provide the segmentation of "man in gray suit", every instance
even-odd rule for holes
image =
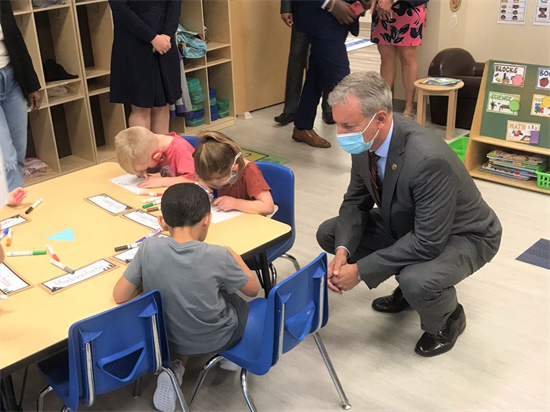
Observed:
[[[280,8],[281,18],[288,27],[291,27],[291,35],[289,56],[286,75],[285,96],[283,113],[275,117],[275,121],[283,126],[293,122],[297,111],[300,97],[302,90],[304,75],[307,65],[307,61],[309,53],[310,42],[306,34],[299,31],[293,21],[293,1],[299,0],[281,0],[281,6]],[[322,119],[327,124],[334,124],[331,109],[327,102],[328,94],[326,90],[322,93]]]
[[[423,356],[433,356],[450,351],[466,325],[464,309],[458,302],[454,286],[489,262],[499,250],[502,229],[496,214],[486,203],[463,164],[445,142],[411,120],[392,114],[392,93],[382,78],[375,72],[349,74],[331,93],[329,100],[338,129],[338,141],[342,148],[352,154],[351,180],[338,216],[323,223],[318,229],[317,238],[321,248],[336,255],[328,267],[329,288],[338,293],[350,290],[363,281],[371,290],[395,274],[399,286],[391,295],[374,300],[372,305],[375,311],[391,313],[400,312],[410,306],[419,313],[424,333],[416,345],[415,352]]]

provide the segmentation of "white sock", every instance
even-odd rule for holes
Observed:
[[[232,371],[237,371],[240,367],[236,364],[232,362],[225,358],[221,358],[223,359],[219,362],[220,368],[221,368],[225,370]]]

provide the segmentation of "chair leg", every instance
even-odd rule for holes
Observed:
[[[301,268],[299,264],[299,263],[295,257],[289,254],[286,253],[280,256],[280,257],[288,260],[292,262],[294,266],[295,270],[295,271],[299,271]]]
[[[187,405],[184,398],[180,385],[173,371],[169,368],[162,367],[162,371],[166,372],[170,378],[172,384],[178,400],[182,409],[183,412],[190,412],[190,410]]]
[[[316,331],[313,336],[323,359],[337,391],[340,398],[342,408],[346,410],[352,409],[345,394],[336,372],[333,366],[325,347],[320,335]]]
[[[247,370],[243,369],[241,369],[241,386],[243,394],[249,408],[250,412],[257,412],[257,410],[254,405],[248,391],[247,380]]]
[[[141,377],[134,382],[133,391],[133,396],[134,398],[138,398],[140,395]]]
[[[271,274],[271,282],[272,286],[275,286],[277,283],[277,270],[273,263],[271,263],[270,262],[269,267]]]
[[[60,412],[67,412],[69,411],[67,407],[65,405],[61,408]]]
[[[189,400],[189,405],[191,408],[205,379],[208,373],[223,357],[218,355],[216,355],[207,362],[201,371],[198,377],[191,394]]]
[[[37,400],[37,411],[39,412],[43,412],[44,410],[45,400],[45,396],[52,391],[54,389],[50,386],[46,386],[39,394]]]

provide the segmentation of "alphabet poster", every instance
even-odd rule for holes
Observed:
[[[526,66],[498,63],[494,63],[494,67],[492,80],[492,84],[497,84],[516,87],[522,87],[525,79]]]
[[[531,133],[533,131],[540,131],[540,124],[531,123],[525,122],[511,121],[507,121],[507,129],[506,140],[513,141],[521,143],[530,143]]]
[[[497,22],[503,24],[525,24],[525,20],[526,4],[527,0],[500,0],[499,5],[499,13]]]
[[[520,96],[518,95],[490,91],[488,97],[487,102],[487,106],[486,110],[490,112],[509,115],[516,116],[518,115]]]
[[[537,0],[535,11],[533,25],[550,25],[549,0]]]

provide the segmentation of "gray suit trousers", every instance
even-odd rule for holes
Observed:
[[[295,24],[291,28],[291,42],[287,70],[285,92],[284,113],[289,114],[296,114],[298,107],[304,80],[304,71],[306,70],[309,52],[310,42],[307,36],[298,30]],[[328,94],[325,90],[322,96],[322,109],[324,113],[331,113],[331,109],[327,102]]]
[[[448,318],[456,308],[458,304],[456,290],[454,286],[478,269],[484,264],[477,255],[477,250],[474,239],[464,236],[451,235],[442,253],[436,259],[408,266],[395,276],[404,296],[413,308],[419,313],[421,320],[421,328],[428,333],[435,334],[440,330]],[[384,225],[383,220],[377,209],[372,209],[370,214],[365,233],[358,248],[349,259],[348,263],[355,263],[366,256],[379,250],[390,246],[396,241],[387,231]],[[317,233],[317,240],[320,246],[328,253],[334,254],[336,247],[341,245],[335,245],[335,234],[337,218],[332,218],[321,224]]]

